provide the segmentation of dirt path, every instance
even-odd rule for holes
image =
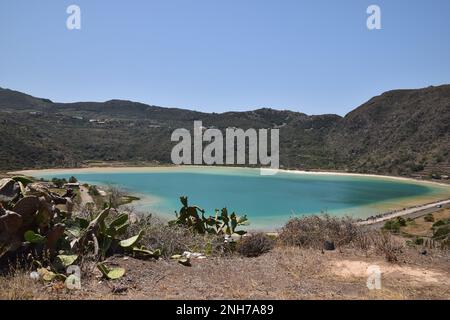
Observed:
[[[92,197],[89,193],[87,188],[86,187],[81,185],[80,188],[80,192],[81,206],[85,206],[88,203],[95,203]]]

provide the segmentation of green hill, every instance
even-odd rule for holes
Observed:
[[[15,91],[0,88],[0,168],[4,170],[49,167],[69,167],[80,166],[87,161],[153,162],[170,163],[170,153],[174,144],[170,140],[171,132],[177,128],[192,128],[194,120],[202,120],[204,126],[224,129],[228,127],[253,128],[280,128],[280,158],[282,167],[308,169],[330,169],[377,173],[410,174],[422,172],[447,174],[450,163],[450,85],[413,90],[394,90],[373,98],[344,117],[336,115],[320,115],[312,116],[297,112],[262,109],[247,112],[205,113],[181,109],[157,107],[131,101],[111,100],[103,103],[95,102],[56,103],[46,99],[37,98]]]

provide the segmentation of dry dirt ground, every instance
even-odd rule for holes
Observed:
[[[108,264],[112,266],[116,265],[126,268],[127,272],[122,279],[114,281],[105,281],[100,278],[100,273],[95,269],[91,278],[82,278],[82,289],[77,291],[69,291],[60,283],[48,284],[32,281],[27,275],[21,275],[11,278],[0,278],[0,298],[5,299],[443,299],[450,300],[450,261],[448,256],[442,256],[438,253],[423,255],[416,250],[406,253],[396,264],[388,263],[380,256],[368,256],[353,249],[339,250],[328,252],[296,248],[277,247],[273,251],[256,258],[230,257],[193,260],[191,267],[183,266],[174,261],[163,260],[155,261],[147,261],[137,260],[130,257],[116,256],[108,259]],[[374,265],[378,266],[381,272],[381,290],[369,290],[367,286],[367,268]]]

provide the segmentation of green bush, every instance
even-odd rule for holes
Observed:
[[[69,179],[69,183],[76,183],[79,181],[73,176],[72,175]]]
[[[97,186],[92,185],[90,187],[89,185],[88,193],[92,196],[99,196],[100,194],[97,188],[95,187]]]
[[[399,232],[401,227],[405,227],[407,225],[407,221],[402,217],[397,217],[397,218],[386,221],[384,226],[383,229],[396,233]]]
[[[442,220],[438,220],[438,221],[434,223],[432,227],[435,228],[448,224],[449,223]]]
[[[389,220],[387,221],[386,221],[383,227],[384,230],[387,230],[396,233],[398,233],[400,230],[401,225],[400,224],[397,220]]]
[[[406,226],[406,220],[402,217],[397,217],[397,221],[400,226],[402,227]]]
[[[416,245],[423,245],[424,243],[424,239],[420,237],[416,237],[418,238],[415,238],[414,243]]]
[[[64,177],[63,179],[57,178],[56,177],[51,180],[51,182],[58,188],[62,188],[67,182],[67,181]]]
[[[432,216],[434,215],[430,213],[428,214],[424,217],[424,220],[427,222],[434,222],[435,220],[434,216]]]

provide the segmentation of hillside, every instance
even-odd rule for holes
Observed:
[[[448,174],[450,157],[450,85],[433,87],[417,90],[399,90],[387,92],[370,100],[347,115],[340,121],[327,138],[328,145],[333,147],[340,156],[339,162],[344,163],[353,170],[364,172],[385,172],[397,174],[416,172],[420,172],[426,168],[435,168],[436,173],[444,173]]]
[[[222,129],[229,127],[252,128],[280,128],[280,158],[283,167],[309,169],[330,169],[366,172],[399,174],[432,173],[449,174],[450,162],[448,151],[450,144],[450,85],[414,90],[402,90],[390,91],[372,99],[343,117],[336,115],[325,115],[311,116],[298,112],[263,109],[245,112],[205,113],[173,108],[165,108],[128,101],[112,100],[103,103],[95,102],[56,103],[47,99],[37,98],[15,91],[0,88],[0,169],[7,170],[14,169],[48,167],[69,167],[80,166],[87,161],[153,162],[169,163],[171,150],[174,144],[170,140],[171,132],[177,128],[192,128],[194,120],[202,120],[204,126]]]

